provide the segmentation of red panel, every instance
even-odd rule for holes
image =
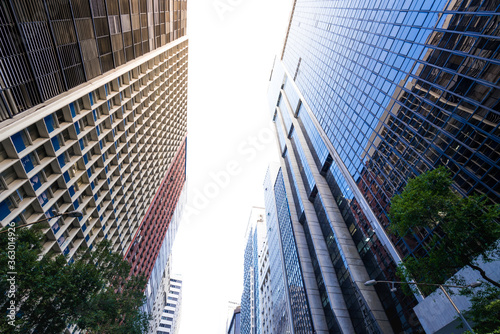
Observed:
[[[125,257],[132,265],[132,274],[143,273],[149,278],[167,231],[170,222],[176,207],[186,179],[186,141],[184,140],[176,155],[151,204],[148,209],[139,229],[126,253]]]

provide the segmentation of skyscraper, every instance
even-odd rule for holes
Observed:
[[[168,281],[168,292],[166,298],[166,303],[164,307],[159,325],[156,331],[153,331],[153,333],[158,334],[175,334],[179,332],[180,325],[180,321],[182,306],[182,277],[177,274],[172,274]]]
[[[266,235],[264,213],[264,208],[253,207],[251,212],[245,237],[246,245],[244,253],[244,274],[243,291],[241,301],[241,324],[240,329],[242,334],[261,334],[260,300],[259,277],[259,252],[262,250]]]
[[[123,254],[131,262],[133,273],[144,273],[149,279],[147,290],[149,312],[153,309],[152,301],[159,286],[181,210],[185,180],[188,40],[186,34],[186,0],[40,0],[3,1],[0,7],[1,63],[0,102],[0,216],[3,227],[9,222],[28,223],[52,216],[52,212],[81,211],[84,216],[79,218],[63,217],[49,219],[42,230],[45,235],[44,252],[63,253],[71,263],[74,253],[105,239],[111,242],[114,250]]]
[[[425,256],[425,247],[431,239],[433,230],[425,230],[403,239],[388,235],[390,198],[402,190],[408,179],[443,164],[452,172],[455,189],[462,194],[483,193],[493,202],[499,203],[499,132],[500,109],[498,80],[500,76],[498,1],[309,1],[295,0],[282,54],[275,62],[270,81],[269,97],[281,155],[281,171],[300,263],[310,255],[318,288],[326,290],[322,299],[326,316],[338,320],[344,306],[336,307],[325,279],[337,280],[355,332],[384,330],[385,322],[377,305],[381,304],[394,332],[418,332],[421,328],[412,309],[422,296],[409,297],[384,285],[377,285],[375,297],[361,286],[365,278],[395,280],[395,266],[406,256]],[[302,255],[300,243],[303,238],[309,251]],[[310,229],[317,222],[319,230]]]
[[[292,193],[289,177],[295,179],[293,175],[288,173],[284,168],[269,168],[264,184],[266,201],[266,213],[270,253],[272,292],[272,333],[359,333],[372,332],[391,333],[391,328],[374,290],[366,288],[361,281],[368,277],[356,251],[352,253],[353,243],[348,237],[347,226],[334,215],[335,221],[328,216],[334,209],[331,203],[326,202],[328,206],[313,206],[313,203],[300,201],[304,196],[304,191]],[[293,184],[299,188],[304,186],[299,179]],[[301,205],[300,217],[294,207]],[[319,214],[315,214],[315,210],[321,210]]]

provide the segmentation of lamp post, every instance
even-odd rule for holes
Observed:
[[[57,217],[63,216],[76,217],[82,217],[83,215],[84,214],[80,211],[74,210],[76,211],[71,211],[63,213],[55,212],[53,212],[53,216],[44,218],[34,222],[22,225],[16,226],[14,227],[15,229],[24,227],[36,224],[47,221],[50,219]],[[2,233],[8,232],[8,228],[7,230],[0,231],[0,235]]]
[[[395,291],[394,284],[409,284],[420,285],[437,286],[441,289],[452,305],[462,320],[465,325],[471,333],[475,333],[472,328],[464,317],[461,312],[451,298],[451,297],[444,288],[446,287],[459,288],[474,288],[480,286],[482,283],[478,281],[472,283],[464,286],[456,285],[437,284],[429,283],[404,282],[393,281],[374,280],[369,280],[364,283],[365,286],[372,286],[378,283],[391,283],[392,285],[391,291]]]

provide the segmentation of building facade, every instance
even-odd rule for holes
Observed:
[[[4,1],[0,10],[2,51],[0,58],[2,69],[0,112],[0,120],[9,119],[80,85],[98,77],[186,35],[186,24],[187,2],[183,0],[68,0],[60,1],[48,0],[38,1],[28,0],[12,1]]]
[[[158,334],[175,334],[179,333],[181,312],[182,308],[182,276],[177,274],[173,274],[168,280],[168,284],[167,291],[166,300],[161,317],[161,319],[156,331],[152,332]]]
[[[232,314],[230,319],[229,324],[227,331],[227,334],[239,334],[241,333],[240,329],[241,319],[241,307],[238,305],[234,310]]]
[[[261,327],[259,276],[259,253],[262,249],[266,236],[264,212],[264,208],[253,207],[251,212],[245,237],[246,245],[244,253],[244,274],[243,291],[241,301],[241,324],[240,329],[242,334],[261,334]]]
[[[258,278],[259,284],[258,282],[260,305],[260,314],[261,320],[260,325],[262,334],[272,334],[272,310],[273,306],[272,301],[272,294],[270,278],[269,249],[268,249],[267,240],[264,240],[258,255],[258,271],[259,269]]]
[[[368,289],[360,282],[355,282],[354,277],[360,280],[369,276],[359,264],[360,260],[346,250],[353,246],[345,237],[348,233],[346,226],[342,227],[340,222],[327,217],[331,207],[319,207],[320,215],[315,212],[316,208],[309,202],[302,201],[305,192],[294,191],[292,186],[304,188],[304,184],[284,168],[269,169],[264,183],[269,236],[274,230],[278,240],[273,242],[269,241],[269,247],[276,248],[278,265],[271,267],[271,280],[274,287],[279,283],[277,290],[272,290],[273,300],[279,301],[273,308],[273,333],[364,333],[369,332],[388,333],[392,332],[382,307],[373,289]],[[332,231],[332,224],[336,232],[344,236],[343,241],[336,238]],[[281,282],[277,282],[275,271],[281,271]],[[292,166],[292,160],[282,158],[284,164]],[[348,271],[343,268],[352,263]],[[335,275],[336,271],[341,272],[343,276]]]
[[[499,132],[500,109],[498,80],[500,76],[498,1],[340,1],[332,2],[295,0],[282,53],[276,61],[270,78],[269,99],[281,155],[281,170],[297,245],[299,262],[311,257],[318,289],[325,289],[323,303],[330,302],[335,325],[344,313],[356,332],[400,332],[413,333],[423,331],[412,308],[423,298],[420,294],[410,298],[383,285],[376,285],[376,295],[362,287],[365,279],[396,280],[395,267],[406,256],[425,256],[425,247],[431,240],[433,230],[422,230],[405,239],[388,235],[390,199],[404,188],[408,179],[442,165],[452,172],[455,189],[463,195],[484,194],[493,202],[499,203]],[[308,252],[300,252],[298,232],[303,233]],[[336,292],[345,304],[334,306]],[[340,291],[328,291],[329,284],[340,287]],[[336,330],[328,324],[328,331]]]
[[[184,187],[177,204],[176,208],[168,226],[168,228],[147,284],[145,292],[147,298],[143,310],[151,315],[150,328],[150,333],[155,334],[158,327],[163,316],[165,306],[169,303],[167,297],[172,276],[171,273],[172,255],[171,251],[174,243],[176,234],[181,220],[187,198],[187,192],[186,187]],[[180,279],[179,274],[172,279]]]
[[[186,181],[187,85],[188,40],[186,34],[186,1],[170,0],[88,0],[40,1],[4,1],[0,7],[1,63],[0,100],[0,217],[2,226],[13,221],[22,225],[48,217],[47,223],[43,223],[44,251],[64,254],[71,263],[76,251],[89,248],[105,238],[132,264],[132,272],[145,274],[149,279],[147,310],[151,312],[163,272],[181,210],[184,186]],[[84,216],[51,218],[53,211],[63,212],[79,210]]]

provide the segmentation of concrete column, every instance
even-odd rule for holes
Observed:
[[[297,138],[301,146],[317,187],[318,193],[321,197],[324,207],[334,233],[338,242],[338,246],[347,262],[348,269],[352,279],[359,289],[381,330],[385,333],[393,333],[393,332],[382,305],[374,288],[364,286],[364,282],[368,281],[370,278],[363,263],[335,200],[332,194],[325,178],[319,172],[314,161],[312,154],[308,147],[305,137],[296,118],[292,118],[293,125],[297,134]],[[312,203],[307,202],[312,208]],[[305,194],[303,198],[308,198]],[[331,262],[330,258],[328,257],[329,262]]]
[[[290,157],[291,166],[296,176],[297,190],[302,200],[304,211],[309,228],[313,245],[319,264],[329,300],[333,312],[343,333],[355,333],[333,266],[328,253],[327,246],[317,219],[314,208],[312,203],[307,200],[308,196],[300,176],[299,169],[295,155],[292,149],[291,141],[287,140],[288,153]],[[295,204],[292,195],[292,189],[289,183],[288,173],[285,167],[285,161],[281,157],[281,162],[288,198],[294,231],[296,241],[302,268],[315,329],[317,333],[328,333],[328,330],[320,297],[305,235],[303,230],[303,226],[299,223],[295,208]],[[281,126],[280,121],[282,122],[281,118],[277,122],[276,126]]]

